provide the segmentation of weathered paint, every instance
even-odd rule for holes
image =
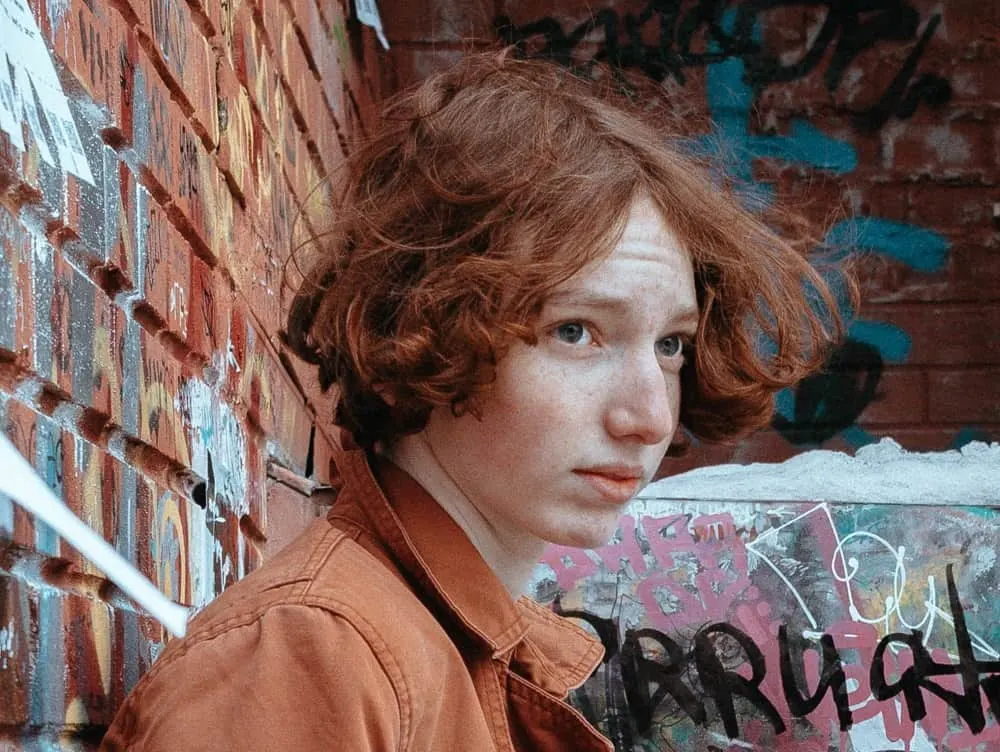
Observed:
[[[892,642],[878,661],[875,647],[889,634],[914,632],[935,661],[957,666],[960,652],[946,578],[947,567],[952,566],[974,658],[991,663],[1000,659],[999,611],[994,594],[1000,571],[994,549],[1000,530],[1000,516],[991,508],[923,506],[902,511],[898,506],[873,504],[686,502],[644,500],[632,504],[612,545],[586,552],[552,546],[536,573],[533,596],[604,630],[606,661],[573,700],[614,739],[619,750],[690,749],[813,750],[965,750],[1000,742],[1000,726],[977,689],[972,696],[984,708],[985,727],[974,730],[925,687],[926,717],[914,723],[903,696],[879,701],[870,690],[872,664],[880,664],[890,684],[912,664],[913,650]],[[842,660],[852,720],[842,734],[831,692],[809,712],[793,712],[785,698],[778,635],[782,625],[804,652],[805,676],[796,669],[797,689],[808,698],[819,680],[821,634],[831,636]],[[698,656],[698,635],[715,634],[707,642],[731,677],[751,678],[750,654],[755,651],[763,664],[754,683],[786,727],[779,733],[759,705],[737,698],[734,708],[739,734],[727,739],[721,707],[726,701],[706,684],[707,655]],[[698,722],[678,702],[684,687],[706,716]],[[926,680],[962,693],[960,677],[951,675]],[[742,647],[713,626],[722,623],[750,641]],[[982,677],[998,675],[1000,662],[980,669]]]

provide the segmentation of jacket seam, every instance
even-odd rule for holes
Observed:
[[[315,595],[302,596],[301,605],[319,608],[346,618],[349,623],[368,645],[393,688],[396,697],[400,720],[400,739],[398,748],[401,752],[411,747],[412,741],[411,736],[413,732],[411,693],[406,685],[406,679],[400,666],[387,642],[383,639],[376,626],[368,619],[349,604],[331,597]],[[359,623],[364,625],[367,629],[363,631],[359,627]]]
[[[406,686],[402,670],[387,644],[373,624],[350,605],[334,599],[314,595],[308,596],[303,594],[294,601],[279,601],[267,604],[251,613],[228,619],[203,633],[199,633],[196,640],[184,645],[182,650],[169,657],[167,661],[155,663],[143,678],[142,687],[132,695],[130,704],[139,703],[153,677],[167,666],[183,657],[195,647],[212,641],[237,629],[255,624],[273,608],[285,607],[314,608],[342,618],[365,641],[393,689],[399,714],[400,733],[398,750],[402,752],[411,746],[412,722],[411,694]],[[367,629],[362,631],[356,622],[363,624]]]

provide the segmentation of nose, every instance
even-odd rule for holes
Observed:
[[[654,354],[638,354],[625,360],[619,373],[612,376],[613,383],[605,418],[606,428],[611,437],[621,440],[636,440],[646,445],[655,445],[672,438],[677,426],[679,412],[680,392],[679,374],[664,370]]]

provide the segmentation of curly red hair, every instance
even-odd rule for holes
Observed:
[[[710,178],[704,167],[670,146],[653,114],[639,110],[610,85],[585,80],[549,62],[517,59],[504,52],[471,55],[454,68],[432,76],[388,105],[378,132],[351,155],[335,206],[336,221],[294,297],[288,319],[287,342],[300,357],[318,365],[322,388],[336,384],[340,392],[335,419],[363,447],[421,430],[435,407],[475,411],[511,338],[533,341],[532,322],[552,289],[610,251],[618,240],[633,200],[642,193],[652,200],[693,258],[701,318],[692,355],[682,373],[681,423],[691,434],[709,441],[737,437],[769,422],[775,391],[793,384],[818,367],[841,328],[835,295],[795,244],[783,239]]]

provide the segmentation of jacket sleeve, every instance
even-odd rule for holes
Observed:
[[[147,752],[217,752],[224,750],[247,752],[310,751],[384,752],[400,750],[403,746],[399,686],[389,679],[400,674],[384,645],[364,636],[348,619],[324,609],[305,605],[284,605],[271,608],[257,618],[234,626],[225,624],[163,656],[166,665],[154,667],[123,707],[103,743],[102,750],[141,750]]]

